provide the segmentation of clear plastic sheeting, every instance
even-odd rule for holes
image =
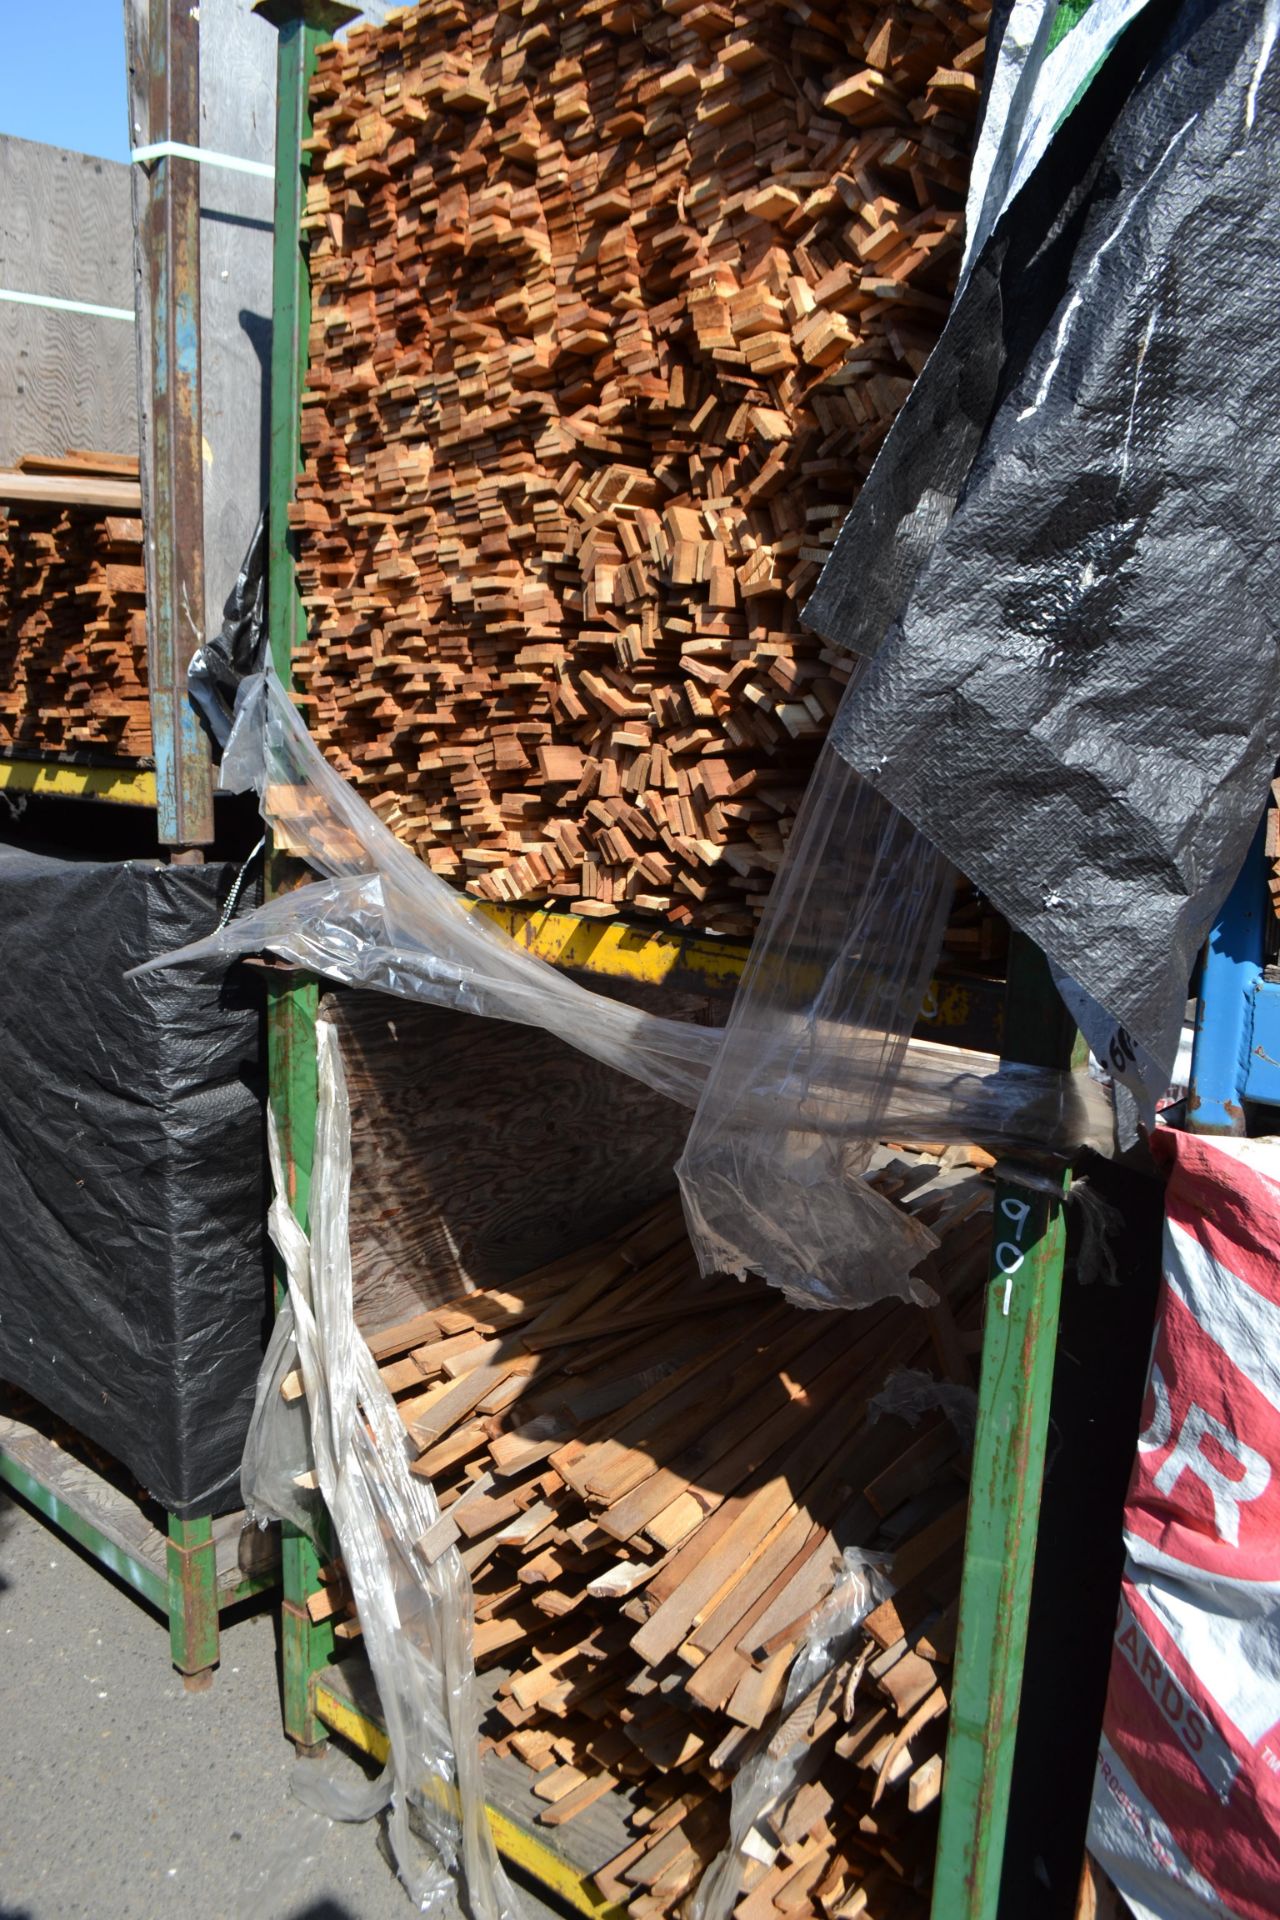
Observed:
[[[861,1622],[894,1591],[881,1562],[855,1548],[847,1548],[838,1579],[826,1603],[815,1614],[790,1673],[777,1725],[766,1744],[741,1768],[732,1785],[729,1842],[701,1879],[691,1911],[691,1920],[729,1920],[743,1889],[743,1878],[751,1860],[771,1857],[776,1847],[761,1825],[798,1785],[808,1748],[806,1737],[820,1713],[835,1705],[850,1719],[860,1673],[856,1666],[849,1675],[839,1672]]]
[[[526,950],[480,913],[394,836],[346,781],[326,762],[276,678],[270,674],[243,682],[223,770],[223,786],[257,787],[278,848],[294,854],[328,878],[328,882],[290,891],[186,954],[251,952],[265,947],[332,980],[543,1029],[690,1108],[696,1105],[719,1041],[716,1032],[644,1012],[592,992]]]
[[[306,861],[326,878],[283,894],[163,962],[269,951],[333,981],[543,1029],[697,1113],[679,1169],[688,1222],[704,1271],[757,1272],[804,1306],[849,1306],[884,1297],[932,1298],[909,1272],[933,1247],[933,1236],[873,1191],[862,1178],[877,1138],[983,1142],[1003,1148],[1038,1144],[1068,1154],[1081,1144],[1109,1145],[1111,1117],[1103,1094],[1084,1076],[1005,1066],[995,1057],[911,1039],[939,949],[951,888],[950,869],[930,844],[829,749],[822,754],[724,1032],[654,1015],[589,990],[520,946],[403,846],[324,758],[271,673],[243,682],[228,753],[237,779],[257,786],[278,846]]]
[[[285,1379],[299,1364],[292,1302],[288,1297],[280,1305],[261,1367],[241,1465],[241,1493],[248,1520],[264,1527],[274,1520],[286,1521],[318,1542],[322,1502],[319,1490],[309,1483],[314,1467],[307,1402],[301,1397],[287,1401],[282,1397]]]
[[[935,849],[832,750],[823,749],[678,1168],[689,1226],[703,1271],[759,1272],[800,1305],[832,1308],[864,1305],[890,1295],[927,1303],[934,1295],[910,1273],[937,1243],[929,1230],[869,1188],[864,1179],[875,1139],[890,1137],[940,1142],[974,1138],[1005,1147],[1030,1140],[1066,1146],[1088,1135],[1105,1146],[1109,1133],[1106,1099],[1088,1077],[1001,1066],[997,1059],[909,1041],[937,960],[952,892],[952,871]]]
[[[967,1449],[971,1448],[976,1429],[977,1395],[973,1388],[964,1384],[940,1380],[924,1370],[902,1368],[891,1374],[883,1387],[868,1403],[869,1419],[874,1422],[888,1413],[914,1427],[930,1413],[942,1412]]]
[[[319,1089],[309,1241],[287,1203],[278,1143],[272,1128],[270,1143],[275,1190],[269,1225],[285,1266],[318,1480],[339,1541],[387,1727],[391,1755],[381,1776],[354,1789],[304,1773],[298,1790],[316,1810],[338,1820],[366,1819],[389,1806],[389,1832],[400,1876],[421,1912],[449,1909],[461,1884],[472,1912],[489,1920],[518,1920],[519,1911],[500,1866],[486,1816],[480,1778],[478,1694],[471,1645],[473,1606],[469,1580],[454,1547],[433,1556],[422,1540],[441,1515],[429,1482],[414,1476],[402,1421],[353,1318],[349,1234],[350,1120],[338,1046],[331,1025],[318,1025]],[[259,1456],[280,1460],[290,1444],[268,1442],[255,1420]]]

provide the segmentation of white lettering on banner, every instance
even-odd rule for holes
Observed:
[[[1100,1758],[1099,1764],[1101,1775],[1109,1792],[1123,1810],[1132,1827],[1149,1848],[1166,1872],[1177,1877],[1178,1862],[1174,1852],[1163,1843],[1153,1821],[1149,1818],[1138,1801],[1121,1783],[1118,1773],[1108,1758]]]
[[[1154,1487],[1163,1494],[1170,1495],[1184,1471],[1192,1473],[1207,1489],[1213,1502],[1215,1525],[1220,1538],[1232,1546],[1239,1546],[1240,1506],[1259,1498],[1271,1481],[1271,1467],[1264,1456],[1234,1435],[1226,1426],[1193,1402],[1188,1409],[1176,1442],[1166,1461],[1154,1475]],[[1232,1478],[1203,1453],[1203,1442],[1209,1438],[1227,1455],[1239,1463],[1243,1473]]]
[[[1172,1435],[1172,1415],[1170,1397],[1159,1367],[1152,1362],[1150,1382],[1154,1402],[1151,1424],[1138,1436],[1137,1447],[1140,1452],[1152,1452],[1163,1451],[1168,1445]],[[1158,1325],[1154,1342],[1158,1348],[1162,1329]]]
[[[1226,1912],[1213,1886],[1194,1868],[1169,1825],[1150,1800],[1105,1733],[1101,1740],[1088,1844],[1134,1912],[1153,1920],[1156,1912],[1166,1920],[1195,1915],[1197,1920]],[[1150,1873],[1154,1864],[1168,1877],[1157,1889]]]
[[[1022,1265],[1025,1256],[1020,1244],[1026,1222],[1032,1210],[1031,1203],[1006,1194],[1001,1200],[999,1210],[1013,1225],[1013,1240],[999,1240],[994,1247],[993,1257],[997,1267],[1006,1277],[1001,1310],[1004,1317],[1009,1315],[1012,1290],[1012,1277]]]
[[[1241,1765],[1216,1728],[1175,1677],[1149,1638],[1126,1598],[1122,1597],[1115,1643],[1206,1782],[1223,1804],[1227,1804]]]
[[[1125,1573],[1136,1595],[1175,1648],[1186,1670],[1195,1676],[1196,1689],[1222,1723],[1229,1722],[1254,1749],[1280,1724],[1280,1662],[1277,1658],[1275,1608],[1280,1589],[1210,1576],[1183,1562],[1161,1569],[1138,1566],[1130,1555]],[[1213,1542],[1213,1550],[1223,1553],[1220,1543]],[[1199,1537],[1211,1541],[1209,1530]]]

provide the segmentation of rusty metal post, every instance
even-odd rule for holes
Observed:
[[[203,635],[204,605],[200,326],[200,165],[189,158],[165,154],[134,167],[135,254],[138,310],[139,394],[143,422],[141,470],[145,535],[149,691],[156,776],[158,837],[163,845],[192,850],[212,842],[214,831],[210,744],[187,696],[187,666]],[[173,142],[195,147],[200,144],[199,17],[189,0],[126,0],[134,145]]]

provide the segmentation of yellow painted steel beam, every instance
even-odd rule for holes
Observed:
[[[145,769],[84,766],[42,759],[0,758],[0,789],[25,792],[44,797],[96,799],[129,805],[154,808],[156,804],[156,784],[154,772]]]
[[[596,1889],[590,1875],[573,1868],[548,1846],[494,1806],[485,1809],[500,1854],[590,1920],[626,1920],[626,1907],[606,1900]],[[328,1686],[321,1674],[314,1682],[316,1712],[329,1728],[380,1764],[385,1765],[390,1746],[384,1729]]]
[[[615,920],[604,921],[545,909],[504,906],[467,899],[466,903],[495,923],[527,949],[555,966],[656,986],[687,984],[704,988],[733,989],[740,975],[749,950],[743,942],[704,936],[683,935]]]
[[[461,895],[464,906],[484,915],[539,958],[559,968],[670,990],[733,993],[750,951],[743,941],[704,935],[687,935],[617,919],[604,921],[542,908],[498,905]],[[939,975],[929,983],[916,1030],[917,1037],[933,1037],[985,1051],[998,1051],[1003,995],[1002,983],[980,977]],[[788,981],[795,987],[802,981],[798,962],[793,962]],[[821,975],[815,963],[811,968],[813,992],[820,986]]]

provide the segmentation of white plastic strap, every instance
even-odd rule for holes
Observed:
[[[134,310],[6,289],[0,289],[0,300],[26,305],[131,322],[135,321]]]
[[[269,179],[274,179],[275,168],[273,163],[250,160],[173,141],[162,141],[131,150],[130,159],[132,163],[142,164],[168,157],[189,159],[201,164],[250,174]]]

